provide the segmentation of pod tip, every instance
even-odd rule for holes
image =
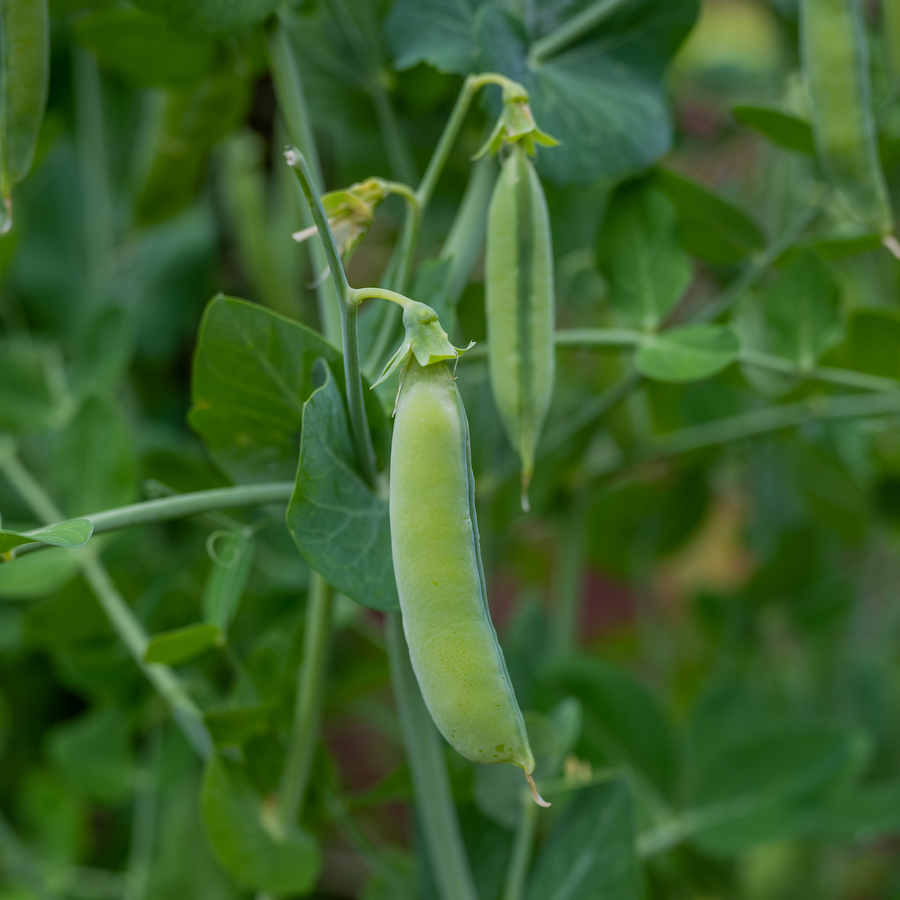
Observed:
[[[531,775],[527,772],[524,773],[533,799],[540,806],[546,808],[550,807],[551,803],[546,801],[541,797],[536,788],[535,783]]]

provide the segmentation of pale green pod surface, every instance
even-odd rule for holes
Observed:
[[[882,236],[893,232],[893,216],[878,153],[876,127],[871,106],[868,48],[858,0],[803,0],[801,11],[801,54],[812,103],[812,124],[818,155],[832,184],[836,187],[848,211],[856,221]]]
[[[553,262],[548,210],[540,181],[523,146],[517,143],[512,146],[493,193],[489,210],[486,249],[486,310],[489,346],[489,362],[492,390],[504,429],[522,461],[523,507],[527,509],[527,489],[533,473],[535,452],[552,397],[555,372]]]
[[[431,716],[448,742],[464,757],[482,763],[510,762],[532,773],[534,761],[523,720],[489,614],[476,520],[467,417],[450,368],[443,362],[423,367],[410,357],[399,395],[391,451],[390,516],[394,566],[406,638],[414,671]]]
[[[31,167],[48,92],[50,44],[47,0],[0,0],[0,190],[7,207],[7,219],[3,230],[9,229],[12,188],[27,175]]]

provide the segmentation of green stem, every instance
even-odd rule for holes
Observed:
[[[285,21],[286,13],[283,8],[266,26],[266,45],[279,109],[291,142],[299,148],[311,167],[313,183],[319,191],[324,188],[324,181],[312,129],[301,78],[290,42]],[[331,342],[337,345],[341,333],[340,316],[335,297],[333,282],[325,277],[316,287],[319,316],[323,334]],[[314,278],[318,278],[328,265],[321,241],[312,240],[308,243]],[[304,227],[312,224],[307,206],[300,203]]]
[[[167,703],[173,716],[191,745],[203,760],[212,754],[213,744],[200,711],[173,670],[168,666],[146,663],[143,658],[150,639],[117,589],[94,549],[86,547],[76,552],[85,578],[117,634],[147,678]],[[64,519],[63,515],[43,488],[22,464],[17,455],[11,453],[0,459],[0,469],[40,521],[46,525]]]
[[[375,287],[368,287],[357,289],[351,289],[351,296],[355,304],[357,305],[367,299],[385,299],[399,306],[404,309],[414,304],[414,301],[402,294],[392,290]]]
[[[286,833],[296,826],[308,787],[313,757],[319,732],[319,724],[330,640],[331,622],[332,590],[318,573],[312,572],[305,623],[303,663],[298,670],[297,689],[292,730],[278,793],[277,818]]]
[[[285,152],[286,159],[297,175],[310,208],[321,239],[339,302],[344,367],[349,415],[359,463],[364,476],[372,487],[377,484],[377,465],[365,410],[360,366],[357,324],[359,302],[355,298],[347,280],[321,198],[313,183],[307,163],[302,154],[292,147]]]
[[[39,900],[58,900],[57,895],[48,888],[43,877],[29,852],[4,816],[0,812],[0,846],[9,868],[17,879]]]
[[[272,482],[207,490],[146,501],[82,516],[93,523],[95,534],[141,525],[155,523],[207,513],[215,510],[287,502],[295,488],[293,482]],[[29,544],[17,549],[16,555],[49,546],[42,544]]]
[[[157,812],[157,793],[159,768],[162,745],[161,731],[157,727],[151,735],[143,754],[142,764],[136,775],[130,852],[127,867],[126,884],[122,900],[145,900],[151,872]]]
[[[530,63],[539,63],[555,55],[579,39],[614,12],[628,0],[594,0],[596,1],[549,33],[532,44],[528,55]]]
[[[516,833],[515,841],[503,891],[502,900],[521,900],[525,895],[525,887],[536,834],[539,808],[532,800],[530,794],[523,794],[521,815]]]
[[[449,782],[446,763],[440,738],[422,697],[411,664],[400,615],[393,613],[387,615],[386,634],[392,686],[397,705],[402,734],[413,783],[417,814],[423,831],[428,852],[441,900],[477,900],[477,894],[463,843]]]

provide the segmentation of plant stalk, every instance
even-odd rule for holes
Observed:
[[[523,793],[521,815],[519,821],[512,853],[503,891],[502,900],[524,900],[525,889],[537,828],[538,807],[528,793]]]

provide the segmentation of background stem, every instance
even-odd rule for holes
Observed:
[[[538,806],[534,803],[530,795],[526,793],[523,796],[521,813],[503,892],[502,900],[523,900],[525,888],[537,827]]]

